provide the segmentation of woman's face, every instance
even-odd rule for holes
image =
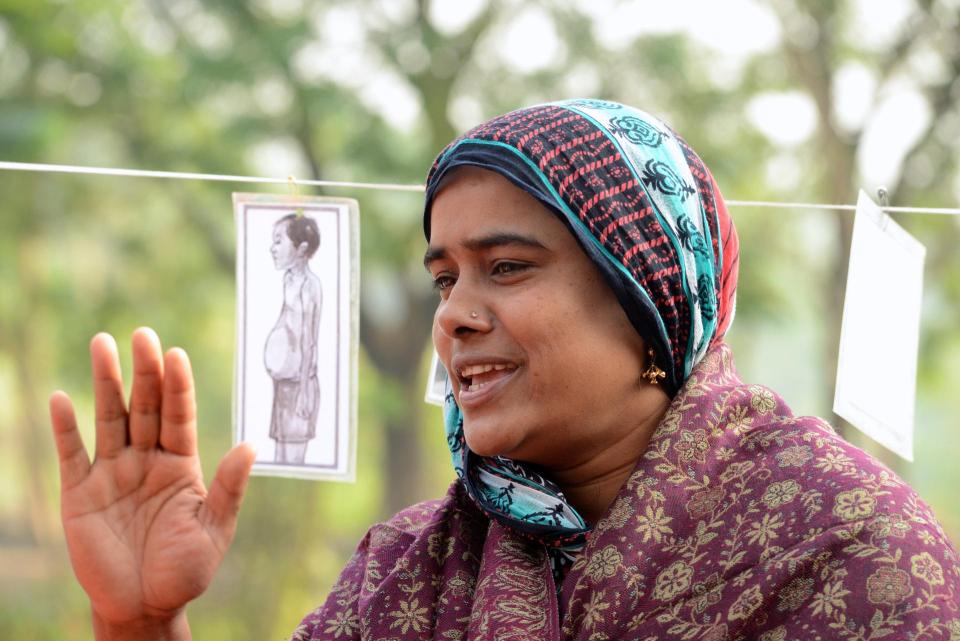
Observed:
[[[462,411],[466,440],[472,451],[485,456],[501,455],[550,467],[580,464],[625,436],[634,426],[629,416],[645,361],[644,345],[602,277],[563,223],[540,203],[496,173],[476,168],[459,168],[435,197],[432,208],[431,239],[424,261],[441,295],[433,323],[433,341],[451,377],[455,397]]]

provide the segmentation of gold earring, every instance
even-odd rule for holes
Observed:
[[[645,379],[649,384],[654,385],[658,384],[660,379],[665,379],[666,375],[665,371],[658,367],[655,363],[655,352],[651,347],[648,351],[648,355],[650,358],[650,363],[647,369],[640,375],[641,379]]]

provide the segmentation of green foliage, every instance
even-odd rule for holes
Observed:
[[[492,0],[470,25],[451,35],[430,22],[429,2],[394,3],[406,9],[386,13],[383,2],[280,2],[103,0],[53,1],[0,0],[0,159],[237,174],[255,173],[378,182],[420,182],[437,150],[465,125],[454,104],[467,104],[481,118],[536,101],[571,97],[587,85],[597,97],[621,100],[665,116],[709,164],[728,198],[852,202],[858,133],[836,131],[827,115],[808,144],[783,150],[767,140],[744,116],[751,98],[765,91],[797,90],[819,101],[841,62],[855,59],[881,75],[895,70],[915,40],[877,51],[860,46],[838,3],[773,3],[788,30],[806,10],[824,37],[818,50],[797,53],[787,39],[777,51],[754,55],[733,76],[718,75],[706,46],[682,34],[648,35],[616,50],[604,45],[574,3],[543,3],[567,51],[557,62],[530,74],[518,74],[494,57],[497,33],[514,15],[509,5]],[[229,444],[234,312],[231,191],[244,185],[0,172],[0,397],[0,637],[90,639],[86,601],[70,572],[58,524],[56,466],[43,406],[47,391],[62,386],[77,399],[88,445],[92,444],[87,340],[100,329],[116,334],[129,371],[129,333],[138,325],[151,324],[168,344],[186,347],[196,370],[201,418],[200,446],[208,476]],[[363,301],[358,483],[350,485],[254,478],[242,513],[236,543],[212,588],[190,609],[195,638],[281,639],[323,596],[366,528],[404,503],[437,496],[451,479],[438,410],[421,404],[434,296],[422,271],[421,200],[414,194],[329,190],[361,201]],[[772,384],[801,412],[828,414],[831,383],[842,232],[837,214],[735,209],[743,250],[737,324],[730,336],[745,379]],[[932,218],[904,221],[930,248],[918,400],[917,465],[899,469],[934,507],[955,540],[960,540],[960,514],[952,490],[960,482],[953,391],[960,382],[958,227],[951,220]],[[419,113],[406,128],[390,123],[391,106],[369,96],[366,78],[338,79],[308,54],[332,35],[321,25],[336,10],[357,16],[363,42],[355,57],[374,60],[370,70],[389,74],[418,101]],[[900,184],[890,186],[898,204],[951,205],[959,139],[945,124],[910,149]],[[920,3],[921,26],[941,61],[956,77],[958,38],[928,25],[939,4]],[[935,80],[921,87],[943,122],[960,117]],[[768,180],[776,157],[796,166],[799,178],[790,186]],[[263,145],[279,146],[287,155],[265,167]],[[410,50],[427,52],[422,64],[412,64]]]

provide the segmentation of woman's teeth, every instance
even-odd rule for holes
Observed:
[[[508,364],[498,363],[496,364],[485,364],[466,366],[460,369],[459,374],[464,381],[465,391],[471,392],[478,391],[487,385],[507,375],[511,371],[516,369],[516,365]]]
[[[507,364],[499,363],[497,364],[483,364],[466,366],[461,368],[459,374],[466,379],[475,375],[495,370],[501,370],[509,368],[512,369],[516,366]]]

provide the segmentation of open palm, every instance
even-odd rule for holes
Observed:
[[[209,585],[232,539],[242,496],[253,460],[253,451],[243,444],[226,454],[208,491],[204,485],[197,451],[193,381],[188,359],[182,350],[175,349],[162,356],[158,340],[151,330],[140,329],[133,336],[134,374],[129,409],[125,403],[116,346],[110,336],[100,333],[91,342],[96,410],[96,456],[92,465],[79,435],[72,405],[67,395],[57,391],[51,398],[51,415],[61,466],[61,511],[70,557],[79,582],[90,597],[95,617],[110,625],[173,618]]]

